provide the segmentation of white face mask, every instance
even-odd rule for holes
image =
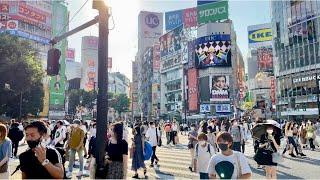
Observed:
[[[204,146],[206,142],[206,141],[203,140],[199,142],[201,146]]]
[[[274,130],[271,129],[267,130],[268,135],[269,134],[272,134],[274,132],[272,131]]]

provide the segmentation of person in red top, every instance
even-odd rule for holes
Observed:
[[[171,122],[170,124],[168,120],[164,127],[164,130],[166,134],[167,142],[167,146],[171,141],[171,135],[172,129],[172,125]]]

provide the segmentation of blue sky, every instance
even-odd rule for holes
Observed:
[[[115,23],[115,29],[109,32],[109,57],[113,57],[113,67],[112,71],[118,71],[124,74],[131,79],[132,75],[131,61],[133,61],[137,50],[137,43],[138,15],[140,10],[163,12],[193,7],[197,5],[195,0],[107,0],[108,4],[112,7],[112,12]],[[255,1],[243,1],[238,0],[234,1],[229,1],[229,18],[233,21],[237,36],[237,42],[245,59],[248,50],[247,26],[252,25],[270,22],[270,1],[263,0]],[[81,37],[91,35],[98,36],[98,27],[95,25],[79,33],[68,38],[69,47],[76,49],[76,61],[81,61]],[[89,1],[76,17],[70,22],[70,30],[90,20],[98,14],[97,11],[92,9],[92,0]],[[70,17],[72,17],[79,9],[86,0],[69,0]],[[110,29],[114,25],[110,19]],[[127,2],[132,2],[129,4],[124,4]]]

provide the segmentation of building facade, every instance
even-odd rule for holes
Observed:
[[[276,77],[277,107],[278,117],[294,119],[318,118],[318,106],[317,101],[319,90],[319,85],[318,80],[320,79],[318,75],[320,72],[318,70],[320,66],[319,42],[320,34],[320,1],[309,1],[305,0],[299,1],[271,1],[272,15],[272,23],[274,56],[276,65],[275,73]]]
[[[130,80],[125,75],[120,73],[121,72],[112,72],[114,73],[109,73],[109,77],[108,82],[109,80],[108,87],[108,92],[111,92],[115,94],[126,94],[129,99],[130,84]]]

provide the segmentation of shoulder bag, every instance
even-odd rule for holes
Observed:
[[[241,169],[240,159],[239,156],[239,152],[233,151],[233,152],[235,156],[237,167],[237,179],[241,179],[240,178],[242,174]]]

